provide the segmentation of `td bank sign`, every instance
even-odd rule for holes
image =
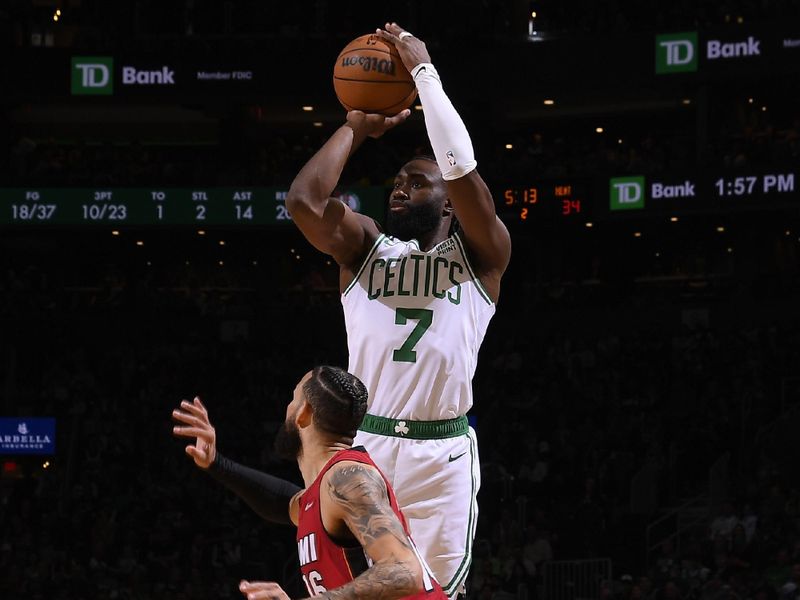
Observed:
[[[697,31],[657,35],[655,39],[655,70],[657,74],[665,74],[697,71],[700,48]],[[725,41],[718,39],[709,39],[705,41],[704,51],[704,57],[708,62],[748,57],[761,56],[761,40],[752,35],[746,38],[729,41]]]
[[[71,62],[71,95],[112,95],[114,91],[114,58],[107,56],[74,56]],[[126,65],[121,67],[121,75],[119,83],[124,86],[166,86],[175,85],[175,71],[167,66],[154,70],[139,69],[133,66]]]
[[[695,180],[687,179],[679,183],[668,183],[661,181],[651,181],[648,188],[646,185],[645,176],[638,176],[617,177],[609,179],[609,207],[611,211],[644,209],[646,199],[657,200],[679,198],[696,198]]]

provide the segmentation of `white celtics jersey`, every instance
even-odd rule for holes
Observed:
[[[495,308],[468,261],[462,241],[456,233],[427,252],[421,251],[416,240],[406,242],[383,235],[379,236],[353,281],[342,295],[349,350],[349,371],[361,379],[369,391],[369,413],[377,416],[427,421],[448,419],[464,415],[472,405],[472,380],[476,367],[478,351]]]

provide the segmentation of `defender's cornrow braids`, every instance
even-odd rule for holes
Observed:
[[[321,372],[320,382],[327,392],[339,402],[350,407],[352,416],[356,416],[363,410],[363,406],[366,405],[368,393],[362,382],[345,371],[334,368],[327,368]]]
[[[364,385],[353,375],[337,367],[327,366],[318,366],[313,370],[311,379],[304,385],[304,392],[312,406],[316,416],[316,422],[320,428],[331,433],[354,437],[366,411],[368,394]]]

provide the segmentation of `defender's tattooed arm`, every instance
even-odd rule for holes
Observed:
[[[324,593],[322,597],[339,600],[353,600],[366,598],[393,599],[411,595],[425,588],[426,573],[400,520],[391,507],[386,485],[380,473],[373,467],[359,463],[343,461],[332,468],[327,475],[327,485],[326,489],[330,510],[324,519],[334,534],[345,535],[349,533],[359,542],[373,562],[372,566],[349,583],[339,588]]]

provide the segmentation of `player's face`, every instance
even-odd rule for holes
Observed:
[[[296,460],[302,451],[302,442],[299,430],[295,421],[297,413],[304,400],[303,386],[310,378],[312,373],[308,372],[298,383],[294,389],[292,401],[287,406],[285,421],[276,434],[274,445],[274,449],[277,455],[287,460]]]
[[[427,160],[412,160],[401,168],[395,177],[393,189],[389,199],[389,210],[387,218],[387,231],[393,236],[403,240],[417,239],[432,231],[438,227],[443,216],[446,194],[446,189],[439,169],[435,162]]]

